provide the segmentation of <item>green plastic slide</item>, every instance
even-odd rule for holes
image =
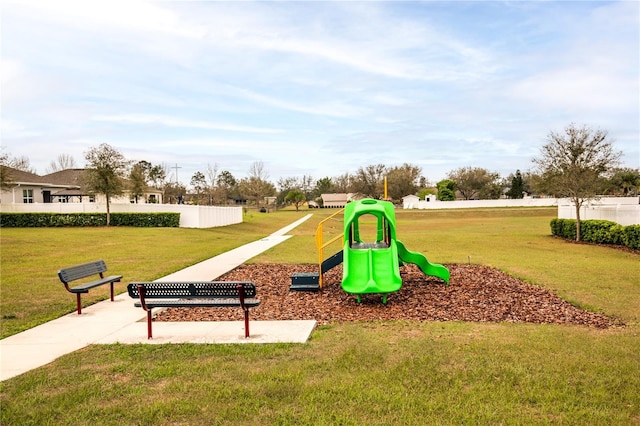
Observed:
[[[383,302],[387,301],[385,294],[398,291],[402,286],[402,280],[399,269],[400,261],[417,265],[424,274],[440,278],[448,284],[450,275],[448,269],[441,265],[430,263],[423,254],[407,250],[403,243],[396,239],[395,213],[393,203],[371,199],[365,199],[348,203],[345,208],[344,217],[343,274],[342,285],[343,290],[349,293],[358,295],[375,293],[384,294]],[[360,225],[361,219],[364,226],[374,221],[378,224],[373,231],[374,235],[368,236],[375,241],[362,241]]]
[[[407,250],[403,243],[398,240],[396,240],[398,255],[402,262],[416,264],[425,275],[432,276],[442,279],[448,284],[450,276],[450,271],[445,267],[443,265],[430,263],[425,256],[420,253]]]
[[[356,294],[377,293],[388,293],[398,291],[402,285],[402,281],[399,270],[398,253],[394,243],[390,248],[378,249],[369,248],[361,249],[351,249],[347,241],[344,248],[342,288],[348,293]]]

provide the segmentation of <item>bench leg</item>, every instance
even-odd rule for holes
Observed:
[[[110,299],[112,303],[114,300],[114,282],[111,282],[110,285]]]
[[[148,310],[147,311],[147,323],[148,339],[152,339],[152,310],[150,309]]]
[[[81,293],[76,293],[77,299],[77,312],[79,316],[81,313]]]
[[[245,338],[249,338],[249,313],[248,309],[245,309],[244,312],[245,331]]]

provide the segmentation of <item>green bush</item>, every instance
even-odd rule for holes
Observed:
[[[640,249],[640,225],[631,225],[624,227],[624,231],[622,237],[622,241],[624,245],[630,248],[638,250]]]
[[[623,226],[611,221],[603,220],[585,220],[581,222],[581,240],[585,242],[600,244],[623,245],[633,249],[640,249],[640,225]],[[552,235],[567,239],[576,240],[576,219],[563,219],[557,218],[551,220],[550,226]]]
[[[106,226],[106,213],[71,213],[67,214],[53,213],[0,213],[0,227],[10,228],[21,227],[87,227]],[[110,219],[110,225],[115,226],[146,227],[179,227],[180,213],[112,213]]]
[[[605,220],[586,220],[581,222],[581,238],[584,242],[588,242],[600,244],[614,244],[612,236],[611,229],[617,223]]]

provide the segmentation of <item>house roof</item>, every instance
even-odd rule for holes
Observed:
[[[3,166],[7,171],[11,182],[22,183],[26,183],[43,184],[44,182],[42,177],[36,174],[24,171],[7,166]]]
[[[48,182],[55,185],[75,186],[79,187],[82,186],[82,176],[86,170],[82,169],[67,169],[59,171],[41,177]]]
[[[323,199],[323,202],[344,202],[348,199],[348,194],[344,193],[332,193],[330,194],[321,194],[321,198]]]
[[[27,185],[36,185],[54,188],[63,188],[53,195],[87,195],[85,190],[82,177],[86,169],[67,169],[59,171],[42,176],[33,173],[27,172],[8,167],[11,182]],[[162,194],[164,191],[147,186],[145,191],[152,193]]]

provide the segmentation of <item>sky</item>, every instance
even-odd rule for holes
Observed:
[[[279,1],[34,1],[1,0],[1,140],[3,153],[27,159],[39,175],[61,154],[73,157],[79,167],[86,166],[85,153],[106,142],[130,160],[165,165],[172,180],[188,185],[194,173],[213,169],[230,171],[237,179],[247,177],[252,166],[259,162],[271,183],[287,177],[336,177],[370,165],[400,166],[405,163],[420,167],[429,182],[435,183],[459,167],[482,167],[505,177],[517,170],[528,171],[550,132],[562,132],[570,123],[606,130],[627,167],[640,168],[640,2],[630,1]]]

